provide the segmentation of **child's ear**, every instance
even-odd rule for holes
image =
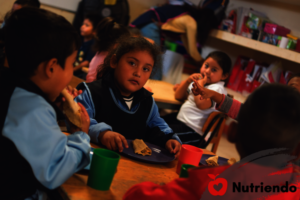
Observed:
[[[58,65],[57,60],[56,58],[53,58],[51,59],[47,62],[46,63],[44,68],[46,76],[49,78],[51,78],[53,75]]]
[[[116,54],[112,55],[112,56],[110,60],[110,64],[111,68],[115,69],[117,66],[116,58]]]
[[[229,126],[228,129],[228,138],[227,136],[228,141],[232,143],[236,143],[237,139],[237,131],[238,123],[236,121],[232,121]]]
[[[222,76],[221,80],[226,80],[228,78],[229,74],[227,72],[226,74],[222,74]]]

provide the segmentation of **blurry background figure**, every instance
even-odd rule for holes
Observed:
[[[210,30],[217,27],[219,23],[225,14],[225,10],[229,2],[228,0],[200,1],[180,1],[171,1],[167,4],[160,7],[152,8],[141,15],[130,24],[130,26],[140,29],[143,36],[152,39],[158,45],[162,46],[166,51],[164,58],[162,73],[162,80],[169,82],[173,84],[180,82],[180,76],[183,71],[185,60],[187,60],[193,65],[196,72],[201,65],[203,59],[200,53],[203,45],[209,34]],[[185,59],[182,55],[188,55]]]
[[[73,24],[76,29],[76,30],[80,31],[80,27],[84,19],[85,14],[90,13],[94,13],[99,14],[102,18],[102,19],[106,17],[111,17],[118,23],[127,26],[129,22],[129,6],[127,0],[116,0],[112,1],[98,0],[83,0],[79,2],[78,6],[73,23]]]
[[[15,11],[24,7],[33,7],[38,8],[40,7],[40,3],[39,0],[18,0],[16,1],[15,1],[12,7],[11,11],[10,11],[6,14],[4,18],[4,22],[2,23],[1,28],[3,28],[5,24],[5,22],[10,15]]]

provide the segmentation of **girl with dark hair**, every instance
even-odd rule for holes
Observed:
[[[97,74],[97,69],[99,65],[101,65],[108,54],[108,52],[114,48],[121,40],[130,36],[130,33],[125,26],[119,24],[115,22],[112,18],[108,17],[106,17],[99,23],[96,29],[96,40],[95,49],[97,52],[96,54],[91,61],[89,66],[89,70],[87,75],[86,78],[86,82],[92,82],[96,80]]]
[[[209,98],[201,99],[192,93],[193,83],[194,80],[198,81],[201,86],[211,90],[217,91],[218,93],[227,95],[227,93],[224,87],[224,80],[226,80],[229,75],[229,73],[231,66],[231,60],[227,54],[219,51],[216,51],[209,54],[200,69],[200,73],[194,73],[179,85],[175,90],[175,99],[182,101],[187,100],[182,106],[178,113],[173,113],[163,117],[176,134],[177,133],[180,138],[184,143],[188,143],[197,146],[204,139],[203,136],[202,128],[206,120],[211,113],[215,111],[216,103]]]
[[[97,80],[91,83],[82,83],[77,88],[83,90],[82,94],[75,99],[84,105],[91,119],[91,124],[89,130],[89,134],[93,142],[97,143],[101,143],[109,149],[123,151],[123,145],[128,149],[128,144],[126,139],[142,139],[148,142],[164,147],[177,157],[180,151],[181,145],[180,139],[174,134],[172,130],[159,115],[158,108],[152,97],[152,93],[143,88],[155,68],[159,65],[161,52],[157,46],[152,44],[142,37],[131,37],[121,43],[114,49],[110,52],[99,69]]]

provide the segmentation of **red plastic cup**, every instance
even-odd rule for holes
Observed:
[[[203,150],[197,147],[191,145],[183,144],[181,148],[180,156],[179,156],[176,173],[179,174],[180,174],[181,169],[181,165],[184,164],[188,164],[196,166],[198,166],[200,162],[203,152]]]

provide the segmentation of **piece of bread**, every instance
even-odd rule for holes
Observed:
[[[232,165],[236,163],[236,159],[234,158],[229,159],[227,162],[229,165]]]
[[[68,92],[65,88],[61,93],[64,98],[65,98],[65,102],[63,104],[63,111],[65,115],[66,115],[70,122],[74,124],[76,126],[80,128],[82,128],[81,117],[81,109],[79,105],[75,102],[72,95],[68,93]]]
[[[146,145],[142,139],[136,139],[132,142],[133,144],[134,152],[138,154],[140,154],[144,156],[146,155],[150,155],[152,154],[152,150]]]
[[[218,163],[218,156],[213,156],[211,157],[206,160],[205,160],[209,167],[210,166],[219,166]]]

